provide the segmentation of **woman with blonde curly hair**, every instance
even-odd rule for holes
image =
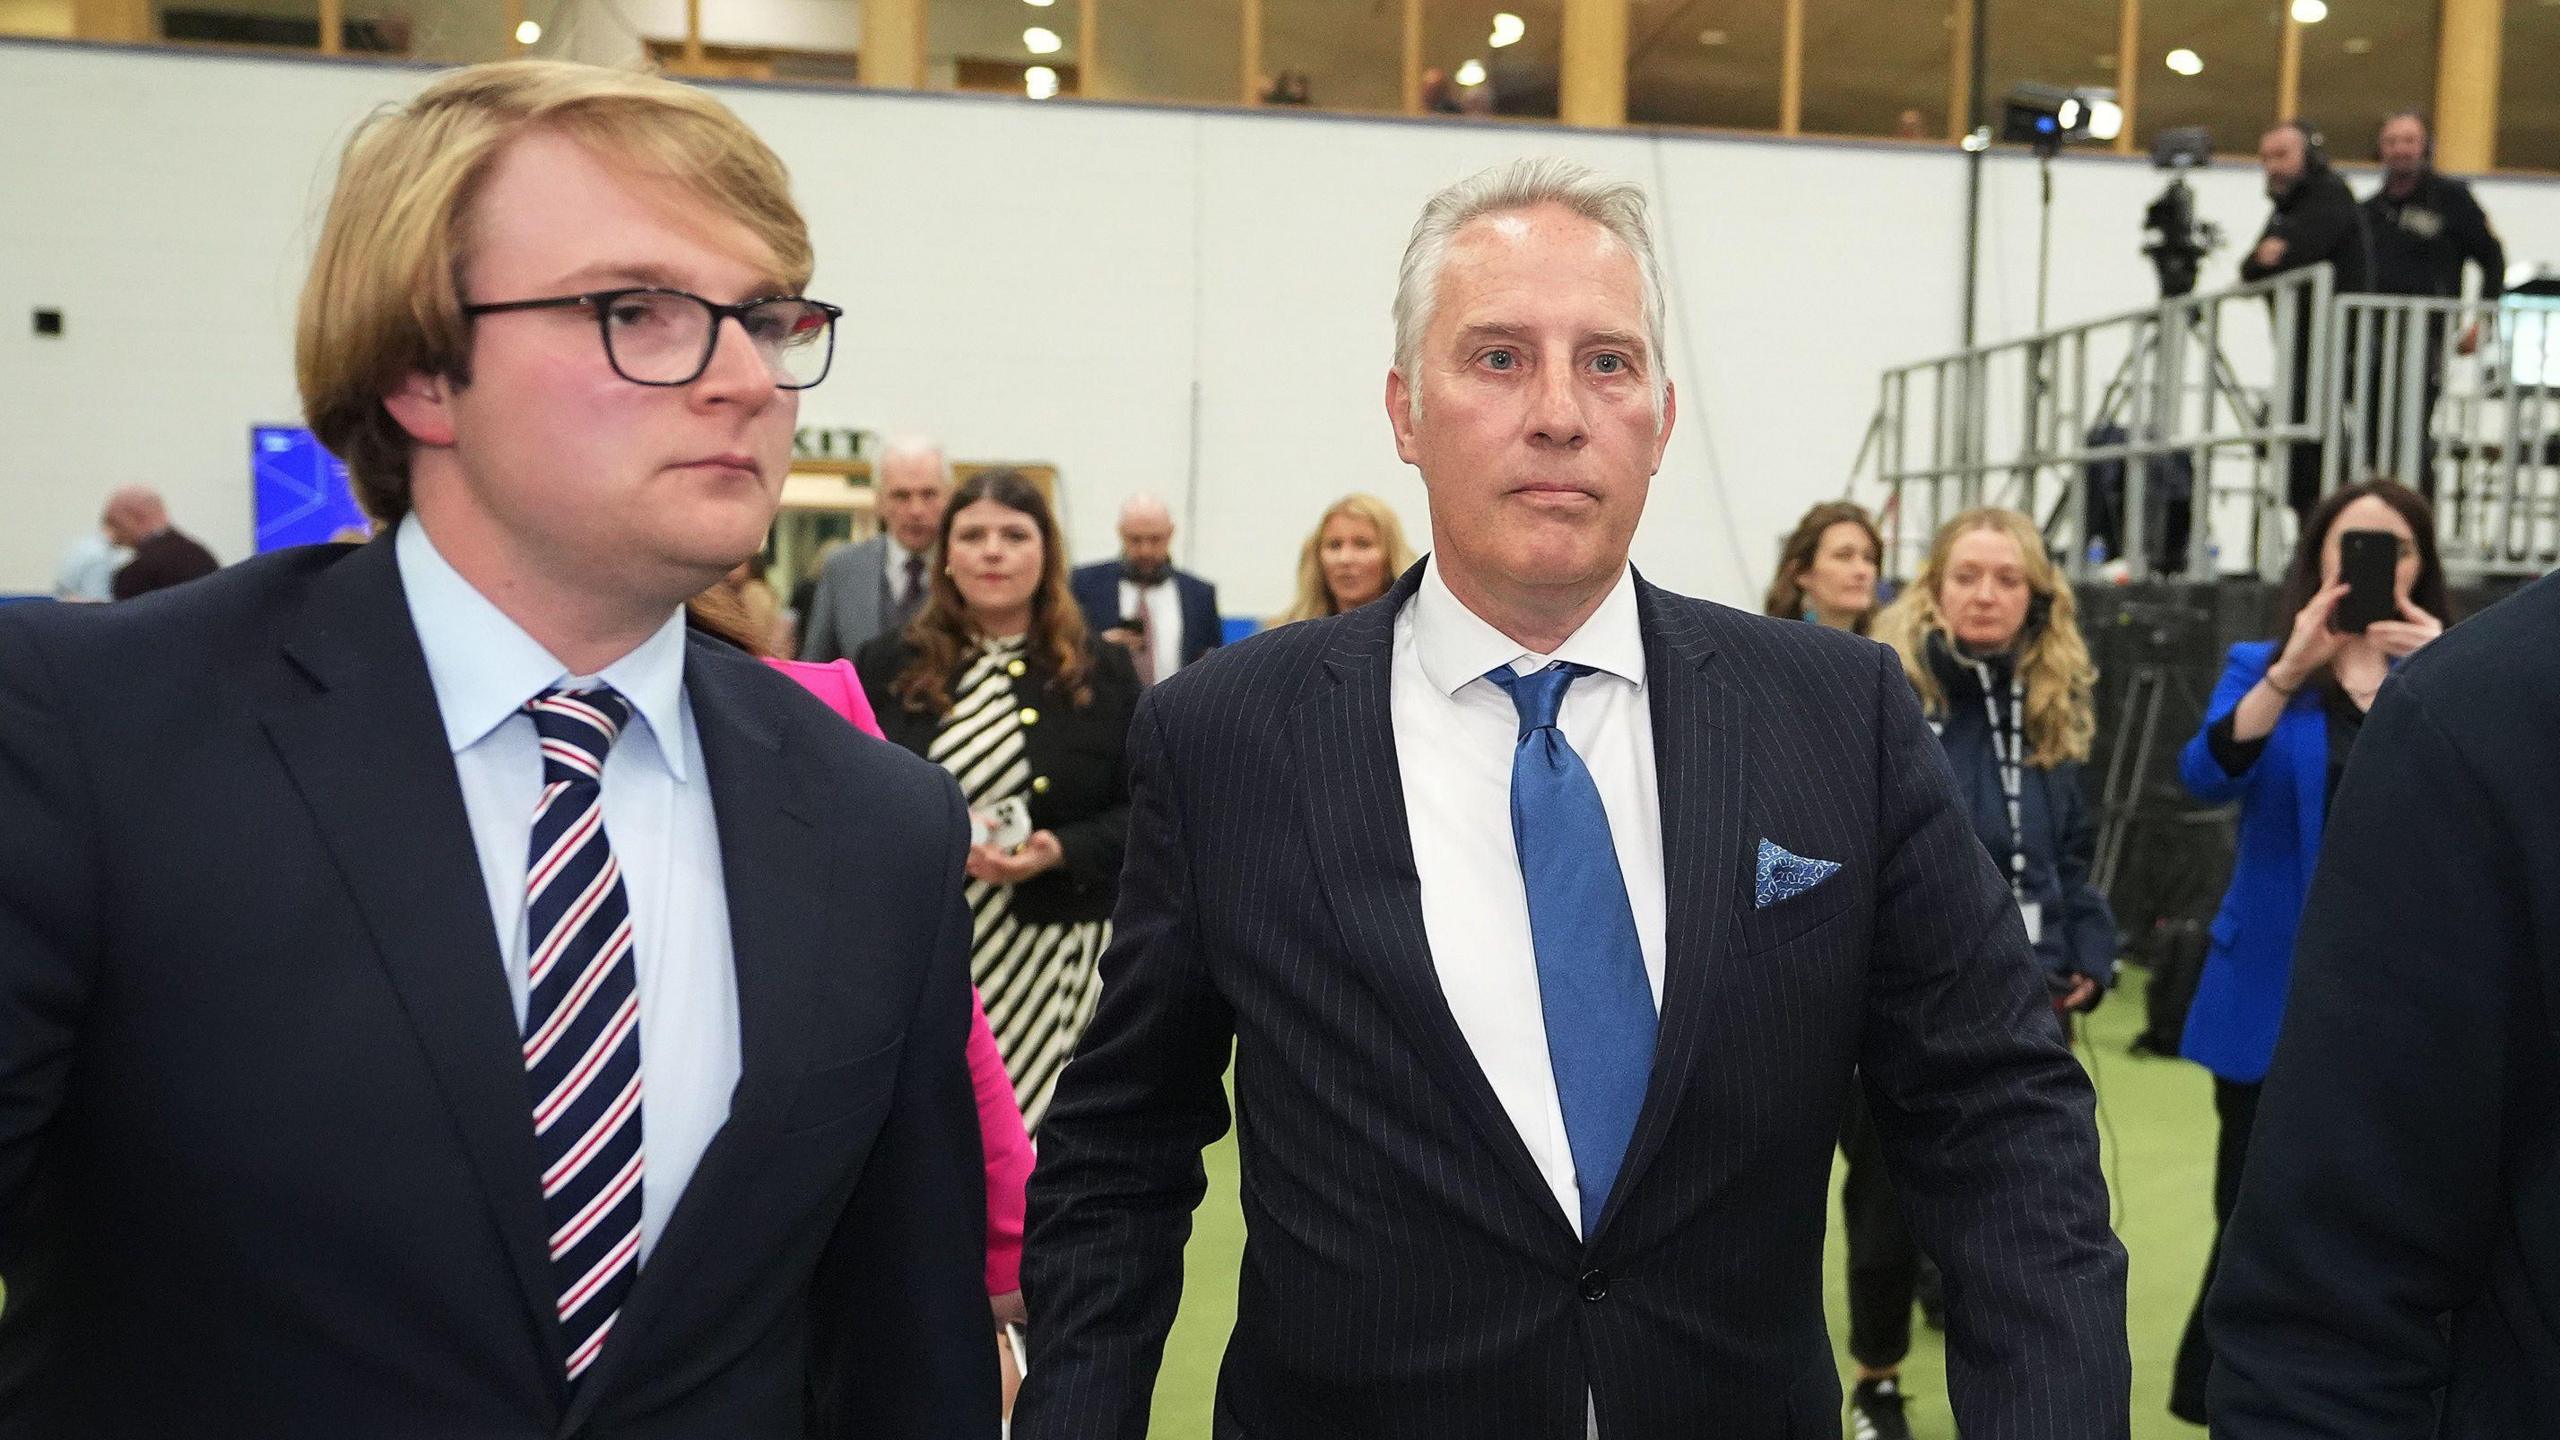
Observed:
[[[2084,796],[2082,771],[2094,733],[2094,667],[2076,623],[2076,601],[2046,552],[2033,520],[2015,510],[1984,508],[1963,513],[1939,528],[1923,570],[1878,617],[1873,635],[1896,650],[1946,751],[1975,828],[2016,895],[2027,934],[2062,1010],[2093,1009],[2114,978],[2118,937],[2111,911],[2089,879],[2095,848],[2095,818]]]
[[[1375,496],[1353,492],[1329,506],[1302,547],[1297,569],[1296,595],[1291,607],[1273,623],[1281,624],[1336,615],[1382,597],[1417,558],[1393,509]]]

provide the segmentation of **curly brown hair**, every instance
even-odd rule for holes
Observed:
[[[960,512],[981,501],[991,501],[1032,518],[1042,542],[1041,576],[1032,596],[1025,655],[1049,689],[1080,709],[1093,701],[1087,624],[1069,589],[1063,539],[1046,498],[1033,481],[1015,469],[984,471],[957,487],[945,507],[935,550],[946,562],[932,573],[926,601],[902,634],[915,656],[891,683],[891,691],[909,712],[945,716],[952,706],[951,683],[980,641],[947,564],[951,530]]]

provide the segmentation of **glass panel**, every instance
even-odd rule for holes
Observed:
[[[1095,19],[1096,36],[1086,64],[1083,94],[1100,99],[1169,101],[1230,106],[1241,101],[1242,0],[1100,0]],[[992,0],[1022,11],[1023,0]],[[1075,0],[1061,0],[1054,10],[1067,9]]]
[[[1402,109],[1403,0],[1263,0],[1262,60],[1265,103],[1304,104],[1323,109],[1396,112]]]
[[[2560,72],[2560,7],[2547,0],[2506,0],[2501,51],[2500,113],[2495,160],[2500,169],[2560,170],[2560,86],[2552,85],[2550,77]]]
[[[2136,122],[2138,143],[2144,150],[2163,128],[2207,126],[2218,154],[2254,157],[2259,138],[2275,121],[2281,30],[2278,11],[2271,2],[2232,4],[2225,0],[2144,0]],[[2166,63],[2172,58],[2193,59],[2192,73],[2180,73]]]
[[[1915,12],[1896,0],[1806,0],[1803,48],[1801,129],[1810,134],[1944,139],[1954,33],[1952,13],[1942,6],[1937,13]]]
[[[312,51],[319,47],[320,31],[317,0],[150,0],[151,28],[141,39],[159,38],[175,43]],[[351,0],[344,8],[342,43],[348,54],[405,56],[411,54],[413,27],[409,10],[388,0]],[[110,5],[106,11],[122,11],[127,7]]]
[[[1779,125],[1784,12],[1778,0],[1661,0],[1634,5],[1629,38],[1628,110],[1630,122],[1774,131]]]
[[[1052,0],[1038,5],[1019,0],[927,0],[927,87],[1021,94],[1039,98],[1085,93],[1079,29],[1081,10],[1077,0]],[[1108,28],[1112,8],[1107,2],[1098,28]]]
[[[2328,10],[2323,21],[2302,26],[2300,101],[2302,115],[2321,128],[2334,161],[2376,160],[2376,142],[2381,122],[2391,113],[2414,108],[2431,115],[2438,53],[2438,6],[2398,0],[2324,0]]]
[[[1552,119],[1558,115],[1562,18],[1562,0],[1426,0],[1423,54],[1424,109],[1437,113],[1483,114]],[[1509,43],[1497,46],[1492,41],[1506,36]],[[1507,14],[1518,23],[1496,20]]]

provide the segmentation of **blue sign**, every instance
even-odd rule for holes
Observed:
[[[370,532],[370,524],[352,495],[345,467],[307,431],[297,427],[253,427],[251,457],[256,551],[262,552],[291,546],[320,543]]]

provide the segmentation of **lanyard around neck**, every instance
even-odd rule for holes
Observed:
[[[1988,725],[2004,798],[2011,839],[2009,878],[2014,897],[2024,897],[2026,862],[2022,818],[2023,760],[2023,683],[2013,666],[2009,681],[2009,703],[2005,721],[1994,695],[1990,666],[1981,660],[1969,662],[1981,686]]]

